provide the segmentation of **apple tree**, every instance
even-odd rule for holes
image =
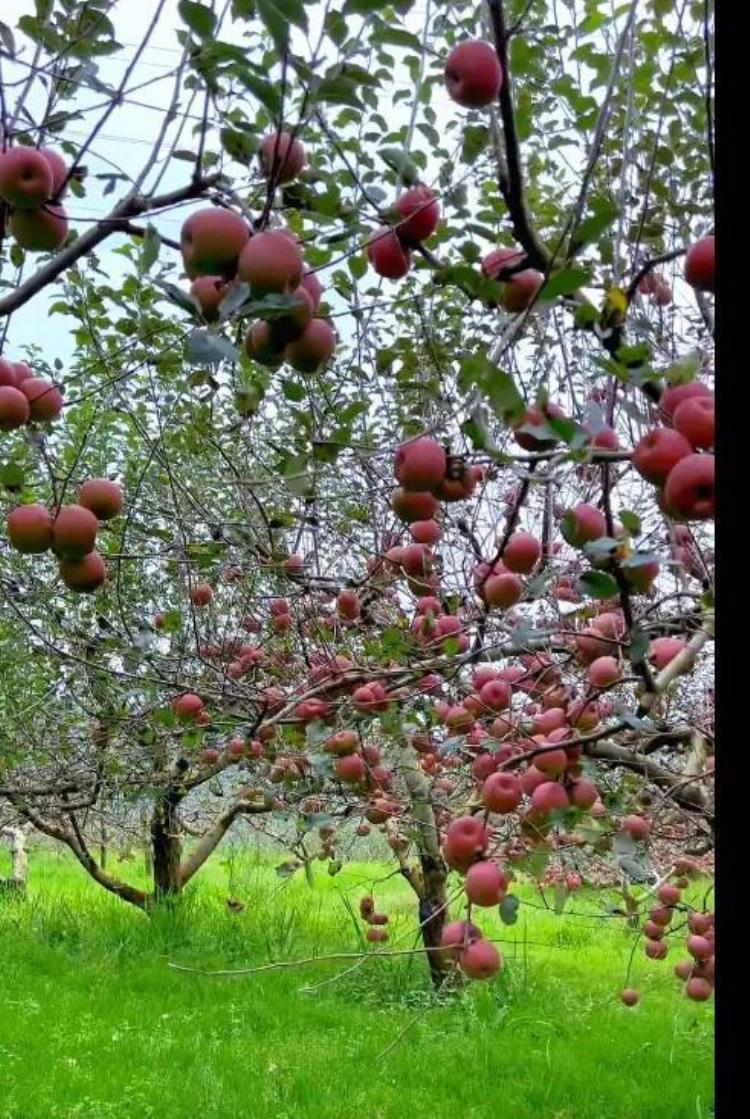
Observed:
[[[1,22],[0,468],[6,530],[0,543],[0,801],[7,816],[67,846],[93,880],[143,911],[177,897],[239,819],[286,845],[289,871],[323,858],[335,869],[376,828],[416,896],[415,914],[436,988],[453,972],[489,979],[503,960],[473,921],[484,906],[515,920],[514,876],[554,888],[557,910],[583,884],[617,883],[643,929],[645,954],[662,959],[670,936],[686,937],[690,959],[676,967],[689,998],[706,999],[713,989],[713,916],[682,901],[689,877],[710,868],[713,837],[713,546],[714,478],[712,25],[710,5],[664,0],[514,0],[479,3],[290,0],[154,3],[143,39],[125,49],[121,14],[109,0],[38,2],[12,26]],[[113,827],[148,841],[153,884],[143,891],[108,872],[95,837]],[[135,167],[104,143],[136,110],[148,112],[152,135]],[[173,60],[152,97],[139,69],[151,42],[167,34]],[[387,918],[369,895],[360,902],[369,942],[388,942]],[[629,883],[649,887],[635,902]]]

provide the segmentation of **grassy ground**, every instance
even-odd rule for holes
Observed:
[[[530,907],[536,895],[524,888],[515,890],[524,900],[516,926],[502,927],[488,910],[480,922],[485,934],[503,938],[506,967],[493,984],[477,984],[445,1006],[431,1004],[422,958],[374,960],[312,994],[300,990],[343,971],[345,963],[322,963],[242,977],[215,978],[175,972],[167,961],[209,968],[250,966],[276,960],[358,949],[358,934],[342,898],[356,902],[384,870],[374,864],[353,864],[332,879],[321,869],[311,890],[302,879],[279,881],[270,866],[248,855],[215,860],[192,889],[182,912],[150,921],[89,882],[81,870],[61,856],[32,852],[29,897],[25,902],[0,901],[0,1119],[228,1119],[237,1115],[270,1119],[527,1119],[708,1119],[712,1114],[712,1004],[693,1004],[682,998],[670,964],[685,953],[677,946],[666,962],[650,963],[637,951],[631,982],[643,992],[641,1005],[630,1011],[618,1003],[633,939],[620,920],[555,915]],[[396,877],[374,888],[378,907],[390,913],[392,939],[413,945],[414,907],[408,888]],[[588,913],[601,909],[607,898],[578,894],[571,909]],[[231,914],[224,903],[229,894],[247,901],[243,914]],[[382,1055],[405,1028],[403,1039]],[[132,863],[121,872],[135,878]]]

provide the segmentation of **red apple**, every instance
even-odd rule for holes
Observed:
[[[706,520],[714,518],[715,504],[715,460],[713,455],[691,453],[679,461],[668,474],[664,489],[664,504],[670,514],[686,520]]]
[[[647,433],[638,443],[633,451],[632,462],[637,471],[648,481],[658,485],[664,483],[672,468],[680,461],[691,454],[692,449],[690,443],[680,432],[666,428],[659,428]]]
[[[411,267],[411,252],[403,246],[396,233],[389,227],[384,226],[373,236],[366,246],[367,256],[375,272],[382,277],[394,280],[400,279],[407,275]]]
[[[479,40],[468,40],[460,43],[452,49],[445,63],[445,79],[447,91],[450,97],[461,106],[467,108],[483,108],[497,99],[503,82],[503,71],[495,50],[489,43]]]
[[[259,156],[262,168],[267,178],[274,176],[277,183],[284,184],[293,181],[304,167],[306,158],[304,148],[301,142],[286,132],[274,132],[266,136],[260,145]]]
[[[685,281],[696,290],[714,293],[715,287],[715,239],[712,235],[703,238],[689,247],[685,260]]]
[[[396,201],[395,208],[401,219],[396,228],[397,233],[411,241],[420,242],[431,236],[437,228],[440,218],[440,207],[431,189],[423,185],[418,185],[404,192]]]

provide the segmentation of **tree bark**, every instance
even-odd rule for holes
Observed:
[[[420,863],[418,872],[401,860],[402,872],[419,897],[419,916],[422,939],[426,952],[431,981],[435,990],[440,990],[448,974],[445,956],[436,950],[439,946],[447,910],[446,882],[448,873],[440,848],[440,839],[430,795],[430,785],[420,767],[414,749],[405,750],[402,772],[410,798],[411,816],[417,828],[417,845]]]
[[[190,854],[178,868],[180,887],[184,886],[202,866],[219,844],[237,816],[245,814],[262,814],[269,811],[269,807],[266,803],[257,804],[247,801],[240,801],[234,803],[220,816],[215,825],[204,833]]]
[[[99,855],[99,863],[103,870],[106,870],[107,857],[108,851],[108,835],[106,825],[102,821],[100,828]]]
[[[447,896],[445,887],[447,875],[446,867],[441,857],[437,862],[429,853],[422,853],[420,861],[422,870],[423,890],[419,905],[419,914],[423,944],[425,948],[432,983],[435,990],[440,990],[447,976],[446,962],[443,954],[438,950],[445,922],[447,907]]]
[[[10,840],[11,860],[11,877],[4,880],[0,879],[0,887],[8,890],[12,890],[21,892],[25,891],[28,872],[28,859],[26,847],[26,835],[21,827],[7,827],[0,829],[0,836]]]
[[[183,796],[174,790],[170,790],[155,802],[150,827],[153,868],[154,898],[155,902],[174,900],[179,896],[182,888],[181,862],[182,846],[180,826],[177,817],[177,810]]]
[[[71,826],[64,826],[47,821],[28,805],[24,803],[20,797],[12,796],[10,800],[22,817],[27,820],[40,832],[66,845],[89,875],[100,885],[116,896],[142,910],[146,910],[148,903],[148,894],[105,872],[91,855],[79,831]]]

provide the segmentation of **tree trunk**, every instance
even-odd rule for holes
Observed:
[[[107,857],[108,851],[108,835],[106,827],[103,821],[100,826],[99,859],[99,863],[103,870],[106,870]]]
[[[177,817],[177,809],[182,798],[180,794],[171,791],[156,801],[152,815],[150,828],[153,865],[154,899],[156,902],[172,900],[179,896],[182,888],[181,859],[182,853],[182,844],[179,823]]]
[[[445,956],[434,949],[439,948],[446,917],[447,907],[446,883],[447,873],[442,858],[436,859],[428,853],[423,852],[420,859],[422,871],[422,892],[420,898],[419,911],[422,939],[426,952],[431,981],[435,990],[440,990],[448,973]]]
[[[441,988],[448,973],[445,956],[437,950],[445,922],[447,907],[446,885],[447,871],[440,848],[440,837],[432,805],[430,785],[419,764],[416,752],[411,748],[405,751],[402,772],[410,797],[411,816],[417,830],[416,839],[420,862],[420,868],[410,868],[402,862],[402,872],[414,889],[419,899],[419,914],[421,933],[433,986],[437,991]]]
[[[12,873],[10,879],[0,879],[0,887],[7,889],[21,892],[25,890],[28,872],[28,860],[26,846],[26,837],[24,831],[19,827],[8,827],[0,830],[0,836],[7,837],[10,841]]]

